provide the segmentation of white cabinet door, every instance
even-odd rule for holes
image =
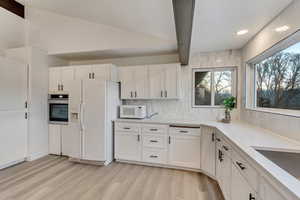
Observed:
[[[143,99],[148,98],[148,87],[149,89],[148,82],[148,71],[146,66],[138,66],[133,68],[134,73],[135,85],[134,97],[137,98]]]
[[[172,165],[191,168],[200,169],[200,137],[194,136],[169,136],[169,164]]]
[[[49,71],[49,91],[54,92],[52,91],[57,91],[59,90],[59,86],[61,81],[61,72],[59,68],[57,67],[53,68],[50,68]]]
[[[134,91],[136,90],[135,85],[135,74],[133,68],[134,67],[120,67],[119,70],[120,74],[121,88],[121,98],[124,99],[130,99],[134,98]]]
[[[165,92],[164,85],[164,70],[162,67],[158,65],[153,65],[155,66],[150,66],[148,67],[149,77],[149,94],[150,98],[155,99],[159,98],[163,98],[165,94],[163,93]]]
[[[221,147],[218,147],[217,150],[216,169],[216,176],[219,183],[221,189],[226,200],[228,199],[230,200],[231,198],[231,183],[230,185],[231,179],[231,170],[232,162],[230,157],[223,151]]]
[[[201,130],[201,169],[206,172],[210,175],[215,176],[215,164],[216,166],[215,157],[216,153],[215,136],[214,129],[212,128],[207,127],[203,127]]]
[[[242,199],[248,200],[252,199],[253,200],[257,199],[256,197],[256,193],[252,189],[246,180],[240,173],[238,169],[237,169],[235,165],[232,165],[232,177],[231,186],[232,190],[231,191],[231,200],[244,200]],[[230,182],[225,183],[229,185]],[[225,198],[227,200],[226,195]],[[262,199],[265,200],[267,199]]]
[[[139,133],[125,132],[116,132],[115,137],[115,158],[118,159],[134,161],[141,161],[142,155],[142,150],[141,139]]]
[[[110,80],[110,65],[94,65],[93,67],[92,65],[92,70],[91,70],[93,74],[93,79],[100,80]]]
[[[259,195],[261,200],[286,200],[289,198],[285,198],[271,185],[262,177],[261,178],[259,186]]]
[[[70,142],[71,141],[71,137],[73,137],[73,132],[72,128],[68,127],[70,126],[61,125],[61,143],[62,145],[61,150],[61,154],[65,156],[69,156],[71,155],[72,145]]]
[[[78,66],[74,67],[75,69],[75,80],[88,80],[92,78],[91,76],[92,72],[91,70],[91,66]]]
[[[70,81],[74,80],[74,68],[72,67],[62,67],[61,70],[61,80],[62,90],[66,92],[68,92],[70,87]]]
[[[165,87],[165,98],[169,98],[174,99],[179,97],[179,74],[178,70],[180,70],[180,66],[173,64],[169,64],[171,65],[165,65],[164,68],[165,75],[164,79]]]
[[[61,127],[60,125],[56,125],[50,124],[49,127],[49,153],[52,154],[57,155],[61,155]]]
[[[106,98],[102,98],[106,96],[106,82],[104,81],[86,80],[88,81],[84,81],[82,86],[83,90],[83,110],[82,108],[83,116],[83,146],[82,159],[96,161],[106,161],[105,154],[105,144],[106,146],[105,139],[105,126],[106,118],[105,120],[106,104]]]

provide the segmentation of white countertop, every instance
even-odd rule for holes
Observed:
[[[300,142],[281,136],[275,133],[268,130],[264,129],[239,121],[233,122],[229,124],[225,124],[220,122],[212,121],[199,121],[191,119],[165,119],[156,118],[152,119],[145,119],[141,120],[129,119],[117,119],[116,122],[139,123],[150,123],[161,124],[189,126],[197,126],[202,125],[214,127],[221,131],[224,135],[228,139],[251,158],[259,165],[268,173],[280,183],[297,196],[296,197],[300,198],[300,181],[291,175],[271,161],[255,150],[256,149],[261,150],[276,151],[289,152],[300,153]]]

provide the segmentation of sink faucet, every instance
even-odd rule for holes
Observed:
[[[153,113],[147,116],[148,119],[150,119],[154,116],[159,114],[160,113],[157,112]]]

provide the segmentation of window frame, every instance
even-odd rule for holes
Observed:
[[[275,108],[257,107],[257,68],[254,66],[258,63],[296,44],[300,42],[300,30],[297,31],[289,35],[259,55],[245,62],[245,83],[244,81],[245,87],[245,109],[250,110],[259,111],[261,112],[277,114],[287,116],[300,117],[300,110],[286,109],[279,108]]]
[[[232,84],[232,96],[237,97],[237,67],[235,66],[232,66],[228,67],[214,67],[196,68],[192,68],[192,108],[222,108],[225,106],[221,105],[215,105],[215,80],[214,73],[217,72],[228,71],[232,71],[231,86]],[[195,73],[198,72],[210,72],[211,74],[211,104],[209,105],[195,105]]]

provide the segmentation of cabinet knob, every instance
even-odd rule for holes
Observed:
[[[255,200],[256,199],[251,192],[249,195],[249,200]]]
[[[246,168],[243,164],[243,163],[237,161],[236,163],[239,167],[241,170],[245,170]]]

